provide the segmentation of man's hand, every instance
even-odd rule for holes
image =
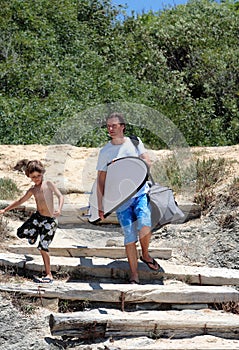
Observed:
[[[101,220],[104,220],[104,212],[101,210],[99,210],[98,213]]]

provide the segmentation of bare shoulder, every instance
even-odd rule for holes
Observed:
[[[23,199],[25,201],[31,197],[33,194],[34,196],[35,191],[34,190],[34,186],[31,186],[25,193],[21,198],[21,200]]]
[[[55,183],[54,183],[50,180],[46,180],[48,181],[45,181],[46,186],[53,192],[57,194],[57,193],[61,193],[60,192]]]
[[[50,180],[46,180],[45,183],[46,186],[51,189],[55,189],[56,187],[56,185]]]
[[[30,187],[26,192],[26,194],[29,194],[27,195],[31,194],[31,196],[34,192],[35,185],[34,187],[34,185]]]

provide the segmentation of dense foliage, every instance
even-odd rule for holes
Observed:
[[[113,6],[110,0],[2,0],[0,12],[1,25],[0,54],[1,76],[0,89],[0,143],[11,144],[50,143],[60,126],[74,116],[98,105],[121,101],[148,106],[166,116],[181,130],[189,145],[231,145],[239,142],[239,114],[238,109],[239,85],[239,21],[238,2],[225,2],[219,3],[206,0],[195,1],[156,13],[150,13],[134,16],[125,16],[123,21],[119,19],[121,8]],[[107,136],[95,129],[82,138],[83,145],[94,145]],[[159,146],[156,138],[150,134],[151,146]],[[147,132],[141,131],[141,136],[147,139]]]

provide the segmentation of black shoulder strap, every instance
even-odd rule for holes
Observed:
[[[138,151],[139,139],[138,137],[134,135],[130,135],[129,137],[131,141]],[[154,183],[155,185],[155,182],[150,172],[149,170],[148,175],[153,185]]]
[[[129,137],[131,141],[134,145],[136,148],[137,148],[139,144],[139,140],[137,136],[133,135],[130,135]]]

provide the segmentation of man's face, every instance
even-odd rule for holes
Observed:
[[[116,138],[123,137],[124,133],[123,134],[124,126],[125,125],[121,125],[117,117],[114,117],[107,120],[107,129],[109,134],[111,138]]]

